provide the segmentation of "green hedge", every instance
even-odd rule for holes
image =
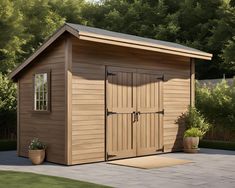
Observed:
[[[17,142],[13,140],[14,141],[6,140],[0,140],[0,151],[3,151],[16,150],[17,146]]]
[[[235,141],[235,78],[233,83],[229,85],[225,79],[215,85],[210,84],[204,85],[197,83],[196,88],[196,107],[206,119],[212,126],[210,132],[206,135],[206,139],[215,140],[231,141]]]
[[[223,141],[207,140],[200,140],[200,142],[199,147],[206,148],[218,149],[229,150],[234,150],[235,152],[235,142],[227,142]]]

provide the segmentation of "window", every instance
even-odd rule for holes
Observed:
[[[34,75],[34,110],[37,111],[47,111],[51,110],[49,108],[49,73],[45,72],[47,73],[38,73]]]

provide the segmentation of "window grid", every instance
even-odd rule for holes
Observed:
[[[46,73],[41,73],[39,74],[35,74],[34,81],[35,88],[34,93],[34,110],[39,111],[47,111],[48,109],[48,74]]]

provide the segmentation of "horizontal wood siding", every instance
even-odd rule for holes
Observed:
[[[65,157],[65,78],[65,63],[64,65],[65,60],[64,39],[59,40],[61,41],[56,42],[39,56],[29,69],[25,71],[19,79],[19,127],[20,125],[19,134],[19,156],[28,156],[28,147],[30,140],[34,137],[38,137],[41,141],[46,143],[47,147],[47,152],[46,156],[47,160],[52,162],[66,164]],[[33,74],[41,70],[51,70],[51,112],[47,113],[39,112],[33,112]]]
[[[165,78],[163,92],[163,100],[165,112],[164,119],[164,138],[163,143],[166,151],[169,151],[182,148],[182,135],[184,128],[178,126],[176,122],[178,117],[185,111],[190,103],[190,60],[189,58],[146,51],[97,43],[78,40],[74,38],[73,41],[73,63],[72,70],[73,76],[72,80],[73,84],[72,89],[72,115],[72,132],[72,160],[74,164],[86,162],[91,162],[104,160],[105,142],[104,144],[105,120],[104,110],[105,86],[105,65],[110,66],[120,66],[134,68],[155,70],[160,74],[164,74]]]
[[[72,164],[83,163],[98,161],[104,161],[104,104],[105,99],[104,94],[105,93],[104,86],[105,67],[101,65],[94,65],[81,63],[78,58],[73,58],[72,71],[73,76],[72,77]]]

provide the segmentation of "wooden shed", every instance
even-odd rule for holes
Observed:
[[[9,75],[18,85],[18,126],[17,147],[18,155],[28,157],[28,144],[33,137],[37,137],[47,144],[47,161],[69,165],[102,161],[181,150],[184,127],[180,127],[176,122],[178,117],[186,110],[188,106],[194,104],[194,58],[210,60],[213,55],[198,50],[174,43],[150,39],[79,25],[66,23],[33,54]]]

